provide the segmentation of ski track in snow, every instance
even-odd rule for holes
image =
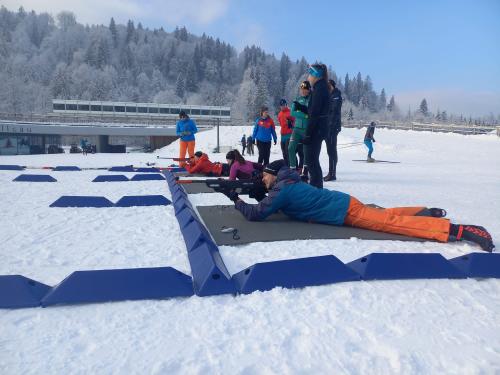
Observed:
[[[81,373],[227,373],[256,374],[293,373],[376,373],[381,374],[500,373],[500,321],[496,314],[500,309],[500,280],[466,280],[361,281],[294,290],[276,289],[244,296],[197,297],[159,301],[141,301],[0,311],[0,374]],[[94,177],[108,171],[56,172],[32,169],[24,171],[0,171],[0,239],[0,274],[20,274],[54,286],[74,270],[171,266],[187,274],[190,270],[185,247],[172,207],[92,208],[48,208],[60,195],[101,195],[115,202],[124,195],[161,194],[171,198],[166,181],[91,183]],[[377,129],[374,158],[403,162],[399,164],[370,164],[351,161],[367,156],[363,145],[339,150],[338,181],[325,184],[326,188],[344,191],[366,202],[386,206],[423,205],[446,208],[453,222],[485,225],[500,247],[500,167],[500,138],[493,135],[472,136]],[[448,259],[480,249],[468,243],[442,244],[348,239],[337,240],[288,241],[220,247],[220,251],[230,272],[235,273],[257,262],[331,254],[346,262],[373,252],[440,252]],[[81,167],[97,167],[133,164],[138,167],[154,161],[159,166],[169,165],[171,160],[159,160],[156,156],[178,156],[176,142],[153,154],[128,154],[0,156],[0,164],[17,164],[33,166],[77,165]],[[252,132],[250,127],[222,127],[221,146],[237,146],[242,134]],[[11,182],[20,173],[50,174],[57,179],[57,183],[31,183]],[[229,204],[227,198],[221,194],[189,195],[195,205]],[[215,129],[198,134],[197,149],[209,152],[216,146]],[[338,144],[362,140],[364,129],[342,129]],[[271,160],[281,157],[279,145],[272,148]],[[210,153],[211,160],[223,161],[226,155]],[[324,146],[320,161],[324,168],[328,163]]]

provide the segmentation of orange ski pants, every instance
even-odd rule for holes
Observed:
[[[400,207],[381,209],[383,208],[373,208],[365,205],[352,196],[344,223],[346,225],[370,230],[404,235],[414,237],[435,240],[442,242],[448,242],[450,224],[448,219],[431,217],[417,216],[412,216],[426,207]]]
[[[180,143],[179,158],[180,159],[179,163],[180,167],[184,167],[187,163],[185,162],[187,161],[181,160],[184,159],[186,155],[186,151],[188,152],[189,158],[193,158],[194,156],[195,145],[195,141],[182,141],[181,139]]]

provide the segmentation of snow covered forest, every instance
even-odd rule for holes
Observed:
[[[308,62],[303,58],[294,62],[284,53],[279,59],[256,46],[247,47],[239,54],[233,46],[204,34],[200,37],[190,34],[184,26],[167,33],[163,28],[150,30],[131,20],[125,25],[118,24],[111,18],[109,25],[83,25],[78,23],[75,15],[69,12],[58,13],[55,18],[46,13],[27,12],[21,7],[16,13],[1,6],[0,14],[0,112],[15,113],[35,113],[50,110],[52,98],[74,99],[221,105],[231,105],[235,118],[244,120],[253,119],[261,105],[266,104],[275,109],[281,97],[292,99],[296,96],[299,82],[304,79]],[[394,98],[387,98],[384,88],[378,93],[374,90],[371,78],[360,73],[351,78],[347,75],[341,79],[332,70],[330,75],[338,84],[348,102],[344,107],[345,115],[352,109],[358,119],[364,114],[384,112],[397,113]]]
[[[27,12],[22,7],[17,11],[11,11],[2,5],[0,12],[0,113],[42,113],[51,111],[51,98],[72,99],[219,105],[231,105],[233,120],[244,122],[254,119],[260,107],[265,104],[277,111],[279,100],[284,97],[291,101],[297,94],[299,82],[305,79],[305,72],[309,62],[302,58],[293,62],[284,52],[279,59],[256,46],[245,47],[240,53],[229,44],[204,34],[200,37],[190,34],[184,26],[168,32],[162,28],[151,30],[131,20],[125,25],[117,24],[112,17],[108,25],[81,25],[72,12],[61,12],[54,17],[46,13]],[[426,107],[415,105],[416,111],[412,112],[399,109],[394,96],[388,96],[384,89],[376,90],[369,75],[355,74],[338,77],[330,65],[330,75],[337,83],[344,96],[343,117],[347,120],[411,120],[443,122],[472,122],[472,118],[447,114],[445,110],[432,114]],[[500,119],[491,117],[486,123],[496,124]],[[486,119],[474,119],[474,123],[484,124]],[[322,61],[327,64],[336,62]]]

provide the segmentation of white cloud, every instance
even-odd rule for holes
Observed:
[[[114,17],[117,22],[124,23],[130,18],[145,25],[150,21],[171,26],[196,24],[197,25],[208,25],[226,14],[229,4],[229,0],[186,0],[182,1],[170,0],[76,0],[69,1],[63,0],[2,0],[2,4],[11,10],[16,10],[22,5],[26,11],[47,12],[55,15],[63,10],[75,13],[78,21],[85,24],[108,24],[111,17]]]
[[[449,113],[469,115],[476,116],[492,114],[500,114],[500,92],[486,91],[474,91],[463,89],[430,89],[426,90],[399,92],[395,94],[396,101],[402,111],[406,111],[409,105],[412,110],[416,110],[424,97],[427,100],[430,110],[434,112],[438,109],[445,110]]]

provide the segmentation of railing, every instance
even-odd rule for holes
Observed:
[[[382,128],[420,131],[443,132],[449,132],[463,134],[484,134],[492,132],[496,130],[499,137],[500,135],[500,127],[490,126],[485,125],[481,126],[465,124],[442,124],[409,122],[409,123],[393,121],[394,122],[387,122],[381,121],[377,123],[377,127]],[[342,123],[343,127],[353,128],[358,127],[356,128],[366,127],[369,122],[355,121],[346,121]]]

